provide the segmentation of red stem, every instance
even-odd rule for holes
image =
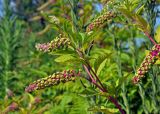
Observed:
[[[115,97],[109,96],[109,101],[110,101],[118,108],[121,113],[122,114],[126,114],[124,110],[122,109],[117,100],[118,99],[113,98]],[[98,87],[102,92],[107,92],[107,91],[103,86],[102,84],[102,87],[97,84],[95,80],[94,81],[92,80],[91,83],[92,83]],[[91,79],[94,79],[93,78],[91,74],[88,69],[85,65],[83,65],[87,73],[90,77],[92,77]],[[100,81],[98,77],[97,76],[96,74],[96,78]],[[95,73],[94,74],[96,73],[93,71],[91,71]]]
[[[118,108],[121,113],[122,114],[126,114],[126,113],[121,107],[116,98],[115,98],[111,96],[109,96],[109,100],[113,103],[114,103],[114,105]]]
[[[93,83],[95,85],[103,92],[105,91],[103,88],[98,85],[92,76],[88,69],[85,65],[83,65],[88,75],[89,75],[91,79],[91,83]]]
[[[157,44],[154,40],[149,34],[148,32],[144,32],[145,35],[149,38],[151,42],[155,45]]]
[[[88,66],[84,65],[82,66],[86,69],[85,70],[91,79],[91,83],[92,83],[97,87],[103,92],[107,92],[106,88],[105,88],[101,82],[98,77],[89,64],[88,62],[87,65]],[[109,101],[110,101],[118,108],[121,113],[122,114],[126,114],[124,110],[122,109],[117,100],[118,99],[113,98],[115,97],[109,96]],[[96,81],[93,77],[89,70],[90,69],[91,70],[95,77],[98,81],[100,84],[99,86]],[[78,50],[77,51],[78,53],[81,58],[83,58],[83,54]]]
[[[121,113],[121,114],[125,114],[125,112],[121,107],[118,102],[117,99],[113,98],[115,97],[109,96],[109,100],[113,103],[114,103],[114,105],[118,108]],[[94,74],[96,78],[99,82],[102,87],[103,90],[100,91],[107,92],[107,90],[106,89],[101,82],[96,74],[88,63],[87,64],[91,70],[93,74]]]
[[[90,77],[92,81],[92,82],[96,83],[95,79],[93,78],[88,69],[86,65],[83,65],[86,71]]]
[[[101,86],[105,91],[106,93],[107,91],[101,82],[98,77],[89,64],[88,62],[87,64],[88,66],[94,75],[97,80],[100,84]]]

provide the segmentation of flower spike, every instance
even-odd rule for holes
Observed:
[[[157,60],[159,55],[160,55],[160,44],[155,44],[157,45],[154,45],[152,49],[149,54],[150,55],[147,55],[141,64],[132,80],[134,84],[137,84],[141,79],[142,78],[145,76],[145,72],[146,74],[151,67],[156,61]]]
[[[74,81],[76,76],[80,76],[80,70],[77,74],[74,70],[65,70],[61,72],[57,72],[47,77],[40,79],[36,81],[35,81],[28,86],[25,90],[27,92],[31,92],[35,90],[44,89],[44,88],[52,86],[57,85],[61,82],[65,83],[66,82],[70,81]]]
[[[50,52],[57,49],[68,47],[69,43],[70,45],[70,40],[68,38],[64,37],[63,38],[60,34],[60,37],[57,37],[53,40],[51,42],[45,43],[39,44],[41,43],[37,44],[35,45],[37,46],[35,46],[38,51],[46,52]]]
[[[88,25],[86,31],[86,32],[90,32],[91,31],[95,28],[99,27],[101,25],[106,21],[112,19],[114,16],[115,18],[115,14],[111,12],[106,12],[104,13],[94,20],[93,21],[93,22]]]

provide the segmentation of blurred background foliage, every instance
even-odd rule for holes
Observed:
[[[73,17],[69,0],[2,0],[0,5],[1,9],[0,26],[0,113],[9,114],[94,114],[109,114],[118,113],[118,110],[99,92],[91,85],[83,79],[79,79],[73,82],[62,84],[43,90],[37,91],[31,94],[24,91],[26,86],[33,81],[69,67],[71,66],[65,63],[61,64],[54,61],[57,56],[37,52],[34,45],[37,43],[49,42],[59,35],[62,31],[51,25],[45,16],[51,16],[53,15],[60,19],[62,26],[66,23],[65,19],[72,21]],[[160,114],[160,67],[157,63],[146,75],[142,82],[136,86],[132,84],[131,79],[145,56],[145,51],[150,49],[152,45],[145,35],[141,31],[142,28],[134,24],[122,14],[128,14],[129,10],[133,15],[135,11],[146,20],[148,25],[150,25],[150,32],[153,38],[159,23],[159,1],[153,0],[79,0],[76,9],[78,15],[77,20],[78,20],[77,25],[78,30],[85,32],[86,27],[90,22],[104,11],[109,10],[116,12],[116,18],[111,19],[111,20],[103,25],[103,27],[96,31],[96,39],[92,50],[90,53],[90,57],[96,59],[90,59],[90,64],[95,68],[101,66],[97,72],[102,82],[108,90],[109,94],[116,96],[123,109],[129,114]],[[71,31],[72,28],[69,24],[66,31]],[[99,57],[102,61],[101,64],[96,61]],[[128,9],[127,13],[124,9]]]

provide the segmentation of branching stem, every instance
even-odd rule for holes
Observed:
[[[87,63],[88,66],[91,71],[94,75],[96,79],[100,84],[101,86],[105,91],[106,93],[107,91],[103,85],[98,77],[91,67],[89,63]]]
[[[125,112],[121,107],[117,100],[118,99],[113,98],[115,97],[110,96],[108,97],[109,101],[110,101],[118,108],[121,113],[122,114],[127,114]],[[96,82],[97,81],[91,81],[91,83],[92,83],[97,87],[99,88],[101,92],[107,92],[106,88],[103,87],[103,84],[102,86],[102,87],[98,85]],[[84,65],[84,67],[88,75],[93,78],[87,67]],[[97,75],[95,76],[98,78],[95,79],[98,79],[101,84],[102,84],[101,82],[97,76]],[[92,72],[96,73],[93,71],[92,71]]]
[[[144,32],[145,35],[149,38],[151,42],[155,45],[157,44],[154,40],[149,34],[148,32]]]
[[[93,70],[88,62],[85,63],[87,63],[87,67],[86,65],[83,65],[84,68],[87,73],[91,79],[91,81],[90,82],[94,84],[94,85],[100,89],[100,91],[105,93],[106,92],[108,91],[106,89],[101,82],[96,74]],[[115,98],[111,96],[108,97],[109,101],[110,101],[118,108],[121,113],[122,114],[127,114],[125,112],[121,107],[116,98]],[[83,58],[83,53],[79,50],[78,49],[76,50],[80,57]],[[96,80],[93,78],[92,73],[91,75],[91,71],[94,75],[95,76]],[[97,84],[96,79],[99,83],[101,83],[99,84],[101,85]]]

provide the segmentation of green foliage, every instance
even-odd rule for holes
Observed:
[[[131,81],[145,56],[145,50],[150,50],[151,44],[147,38],[148,36],[153,37],[159,44],[159,26],[155,29],[155,21],[158,16],[153,16],[150,14],[156,14],[156,11],[159,6],[159,1],[141,0],[106,0],[78,1],[67,0],[29,1],[11,1],[15,3],[13,13],[9,4],[9,0],[5,1],[5,15],[0,20],[0,113],[23,114],[50,114],[54,113],[61,114],[107,114],[120,113],[115,102],[111,101],[109,97],[114,97],[127,114],[158,114],[160,110],[159,106],[160,102],[160,95],[159,60],[146,74],[142,81],[138,85],[134,85]],[[24,90],[27,85],[41,78],[43,78],[54,73],[63,71],[65,69],[72,69],[76,71],[81,71],[81,76],[77,76],[75,81],[64,83],[60,83],[52,87],[30,93],[26,93]],[[67,48],[61,47],[46,53],[41,53],[35,50],[35,43],[45,43],[57,39],[55,38],[61,34],[68,38],[70,43]],[[101,19],[105,12],[113,12],[116,17],[110,17],[109,21]],[[92,31],[86,32],[87,26],[97,19],[96,23],[98,26]],[[12,103],[17,104],[19,108],[14,111],[7,112]],[[101,5],[103,9],[101,12]]]
[[[16,70],[17,66],[16,63],[18,62],[18,58],[21,56],[17,55],[19,48],[23,45],[21,45],[23,33],[24,32],[22,28],[24,22],[18,21],[14,16],[13,19],[9,19],[9,17],[6,17],[1,20],[0,35],[0,43],[1,41],[0,50],[0,67],[1,65],[0,73],[1,71],[0,76],[2,81],[1,82],[1,91],[5,91],[8,87],[12,85],[12,83],[9,84],[8,82],[16,81],[16,80],[20,78],[15,75],[17,75],[17,71]],[[4,93],[1,93],[1,98],[4,97]]]

